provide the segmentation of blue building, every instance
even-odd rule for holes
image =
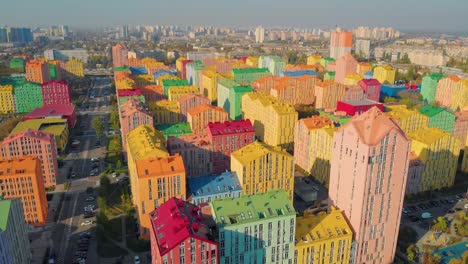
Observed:
[[[306,75],[315,76],[316,76],[316,72],[312,70],[301,70],[297,71],[284,71],[282,74],[282,76],[298,77]]]
[[[176,75],[176,71],[174,70],[173,70],[162,69],[158,70],[153,73],[154,79],[155,80],[157,80],[160,76],[168,74],[172,75]]]
[[[381,85],[380,96],[381,98],[388,97],[400,98],[399,97],[399,93],[403,91],[407,91],[407,89],[405,85],[395,85],[383,84]]]
[[[134,75],[142,75],[147,74],[147,71],[145,67],[130,67],[131,74]]]
[[[192,197],[192,203],[196,205],[207,202],[210,202],[216,199],[221,199],[229,197],[234,198],[240,197],[242,192],[242,188],[239,181],[237,174],[234,172],[225,172],[219,175],[212,175],[199,177],[195,177],[187,178],[189,187],[191,191]]]
[[[364,79],[372,79],[373,77],[373,72],[371,71],[367,72],[364,74]]]

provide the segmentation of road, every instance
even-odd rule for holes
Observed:
[[[82,136],[77,136],[72,139],[80,140],[80,146],[79,150],[72,150],[64,160],[65,166],[71,166],[71,171],[77,176],[66,179],[70,176],[62,175],[65,181],[71,182],[69,190],[65,193],[64,200],[59,213],[59,217],[52,236],[53,246],[52,252],[56,254],[56,263],[74,263],[75,259],[74,255],[78,248],[77,242],[79,239],[79,234],[85,231],[95,229],[96,217],[83,219],[84,207],[91,204],[97,205],[95,202],[87,202],[85,199],[93,194],[86,192],[89,187],[96,189],[99,180],[99,176],[90,176],[92,157],[101,157],[100,173],[104,167],[105,146],[96,145],[97,138],[91,124],[91,120],[96,116],[103,118],[103,125],[107,124],[108,114],[110,111],[108,106],[109,100],[104,98],[104,91],[105,83],[110,83],[109,78],[101,78],[96,81],[90,89],[94,95],[88,101],[89,108],[77,112],[81,117],[81,128],[84,132]],[[91,220],[94,224],[84,226],[80,225],[87,220]],[[96,249],[89,249],[88,253],[92,252],[96,253]],[[90,263],[91,259],[87,262]]]

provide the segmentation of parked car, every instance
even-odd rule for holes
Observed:
[[[90,196],[86,198],[86,201],[93,201],[96,199],[92,196]]]
[[[81,226],[85,226],[93,224],[93,221],[89,220],[83,222],[82,221]]]
[[[135,256],[134,259],[134,264],[140,264],[141,262],[139,256]]]

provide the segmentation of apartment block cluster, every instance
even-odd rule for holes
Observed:
[[[127,153],[133,202],[137,209],[142,239],[151,239],[152,263],[293,263],[349,263],[391,263],[394,257],[404,195],[453,186],[460,150],[464,148],[468,131],[468,113],[463,96],[444,97],[439,106],[428,104],[419,109],[410,109],[403,105],[381,103],[385,97],[397,97],[399,92],[404,91],[422,94],[428,84],[441,89],[439,93],[462,93],[467,90],[460,84],[445,84],[438,80],[434,83],[425,79],[420,87],[394,85],[396,72],[391,66],[360,63],[351,55],[352,32],[332,32],[331,57],[309,56],[306,65],[289,65],[283,57],[272,56],[225,58],[217,54],[190,52],[176,60],[176,70],[150,58],[133,58],[122,43],[113,47],[114,75],[118,97],[122,139]],[[306,213],[298,218],[293,206],[295,165],[328,187],[330,200],[328,211],[317,214]],[[315,105],[321,114],[299,119],[298,109],[303,105]],[[378,217],[368,212],[379,212]]]

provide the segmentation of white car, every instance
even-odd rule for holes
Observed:
[[[83,222],[82,221],[81,226],[93,225],[92,224],[94,223],[92,221],[88,220]]]
[[[140,260],[139,256],[135,256],[134,259],[134,264],[140,264],[141,263]]]
[[[117,177],[117,173],[113,172],[115,173],[112,173],[112,177],[115,178]]]
[[[87,196],[86,201],[93,201],[96,199],[92,196],[88,197]]]
[[[463,206],[465,207],[463,208],[468,209],[468,203]]]

